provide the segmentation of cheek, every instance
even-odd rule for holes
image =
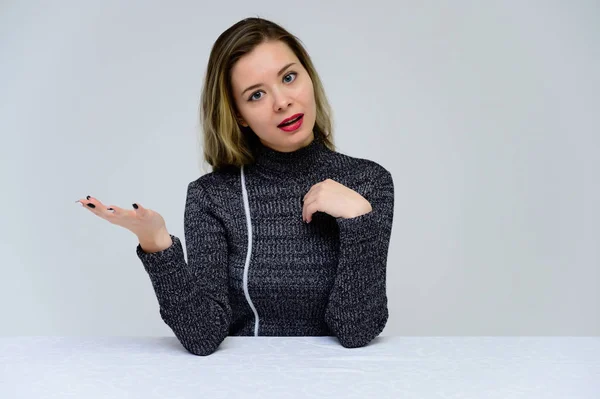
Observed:
[[[312,85],[308,83],[301,88],[298,94],[298,98],[302,103],[307,105],[314,101],[314,93]]]
[[[270,112],[267,106],[263,104],[259,106],[255,107],[251,110],[249,110],[248,114],[251,121],[254,126],[261,129],[269,125]]]

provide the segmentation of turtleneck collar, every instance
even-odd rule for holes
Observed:
[[[262,174],[270,177],[283,178],[293,178],[305,175],[320,164],[328,149],[323,142],[320,135],[313,133],[313,140],[306,146],[291,152],[281,152],[266,146],[258,139],[255,148],[255,162],[254,167]]]

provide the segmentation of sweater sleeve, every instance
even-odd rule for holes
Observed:
[[[392,176],[385,168],[381,167],[380,171],[373,181],[371,190],[363,196],[370,202],[372,209],[369,213],[352,218],[337,218],[340,236],[339,262],[336,275],[325,312],[325,322],[344,348],[353,348],[365,346],[382,332],[388,320],[388,315],[386,288],[386,266],[394,212],[394,188]]]
[[[193,354],[205,356],[213,353],[227,336],[232,315],[228,294],[227,247],[226,234],[224,227],[216,215],[209,198],[197,180],[188,185],[184,219],[184,228],[188,258],[186,263],[181,242],[178,237],[171,235],[173,244],[165,250],[153,253],[145,253],[139,243],[136,252],[149,276],[158,301],[161,318],[171,329],[184,348]]]

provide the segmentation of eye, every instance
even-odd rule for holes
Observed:
[[[253,93],[248,99],[248,101],[254,101],[258,100],[263,97],[256,98],[255,95],[263,91],[261,90],[258,91]],[[289,76],[294,76],[294,79],[290,81],[291,80],[286,81],[291,83],[291,82],[295,81],[295,76],[298,74],[295,72],[291,72],[284,76],[284,80]]]
[[[284,79],[289,76],[293,76],[291,75],[295,76],[298,75],[294,72],[291,72],[285,76],[284,75]]]

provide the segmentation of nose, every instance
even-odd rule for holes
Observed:
[[[292,105],[291,101],[287,100],[282,100],[275,104],[275,107],[277,111],[281,111],[285,109],[290,107]]]
[[[278,111],[279,111],[283,110],[292,105],[292,102],[290,97],[283,92],[280,91],[277,95],[274,104],[274,108]]]
[[[287,107],[291,106],[291,102],[290,102],[286,105],[288,106],[283,105],[279,107],[278,106],[278,110],[282,110]]]

